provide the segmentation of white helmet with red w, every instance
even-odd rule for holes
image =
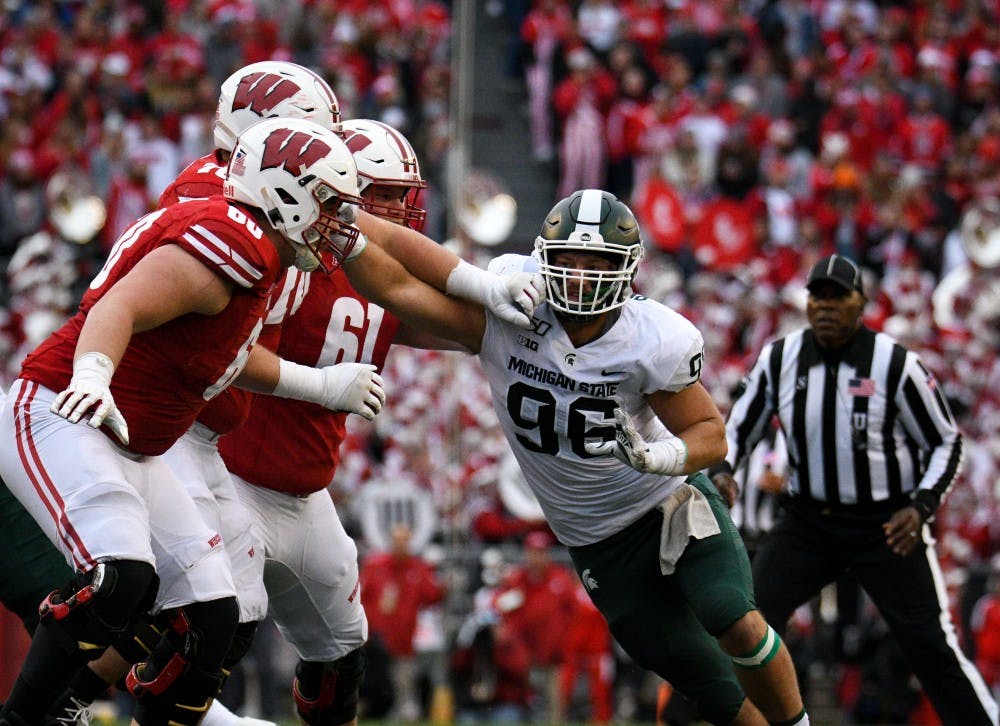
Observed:
[[[391,126],[379,121],[367,119],[355,119],[343,122],[343,128],[345,140],[354,157],[358,169],[359,183],[362,195],[371,187],[393,187],[402,195],[402,206],[392,206],[374,198],[370,195],[363,200],[362,207],[373,215],[408,226],[419,231],[423,228],[426,218],[426,210],[417,206],[416,201],[419,190],[427,186],[421,175],[418,159],[411,145],[404,135]]]
[[[290,62],[264,61],[245,66],[228,77],[221,86],[214,127],[216,148],[231,152],[239,135],[253,124],[267,118],[299,118],[313,121],[337,134],[342,135],[339,105],[333,90],[319,75],[304,67]]]
[[[295,266],[308,272],[321,266],[326,272],[334,269],[348,256],[358,240],[359,230],[350,223],[353,219],[353,209],[342,205],[360,205],[356,165],[350,152],[342,139],[330,130],[308,120],[280,118],[263,121],[249,128],[238,138],[225,174],[223,193],[228,199],[248,204],[262,210],[271,226],[286,238],[297,251]],[[332,265],[322,258],[325,252],[333,255]]]

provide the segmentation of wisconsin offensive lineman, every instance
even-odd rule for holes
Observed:
[[[271,614],[284,638],[294,647],[300,659],[293,690],[297,711],[305,723],[319,725],[353,723],[363,664],[363,645],[367,638],[367,622],[358,589],[357,547],[345,532],[327,490],[339,463],[339,447],[345,435],[345,415],[305,402],[257,396],[244,425],[220,441],[220,451],[236,482],[237,490],[264,535],[265,579]],[[398,318],[356,293],[342,273],[313,279],[299,309],[284,322],[278,352],[282,359],[309,366],[324,366],[348,361],[382,366],[392,343],[438,347],[448,344],[400,323]],[[379,239],[387,243],[402,226],[420,230],[426,214],[416,203],[416,195],[425,185],[413,147],[398,130],[377,121],[360,119],[344,121],[345,139],[358,167],[363,210],[391,222],[375,230]],[[280,455],[294,444],[295,459]]]
[[[239,375],[260,332],[268,296],[282,269],[297,264],[307,267],[329,253],[342,260],[358,240],[357,229],[336,218],[343,202],[357,199],[356,167],[343,142],[330,131],[307,121],[268,121],[241,139],[227,174],[228,196],[176,205],[141,218],[122,235],[84,297],[78,314],[29,355],[0,412],[0,472],[11,490],[80,574],[43,605],[43,616],[0,719],[15,724],[37,724],[79,666],[99,654],[150,607],[170,614],[171,630],[163,641],[129,673],[128,688],[139,701],[133,718],[139,723],[197,723],[222,680],[221,664],[236,628],[238,609],[229,563],[218,534],[202,522],[190,497],[160,456],[190,427],[201,408]]]
[[[220,534],[230,561],[240,609],[239,625],[222,668],[228,672],[249,648],[256,628],[266,611],[266,594],[262,582],[263,562],[261,543],[255,539],[248,516],[236,497],[230,477],[216,449],[217,438],[240,425],[249,408],[250,393],[232,385],[210,401],[200,413],[194,425],[163,456],[192,497],[204,521]],[[246,66],[233,73],[221,86],[214,130],[216,150],[189,165],[161,195],[158,207],[222,194],[227,165],[240,134],[266,117],[308,119],[342,136],[338,101],[328,84],[311,71],[294,63],[267,61]],[[297,371],[299,378],[313,383],[293,391],[282,385],[276,360],[265,353],[276,325],[298,302],[307,274],[293,267],[286,271],[270,297],[264,328],[236,385],[251,385],[259,390],[274,392],[276,382],[281,395],[303,395],[319,404],[372,417],[382,404],[381,381],[371,366],[349,363],[313,371]],[[3,500],[2,515],[26,537],[27,544],[5,551],[0,563],[5,573],[16,573],[3,587],[4,603],[22,604],[26,627],[34,630],[27,607],[35,609],[44,596],[70,578],[62,559],[16,500]],[[144,620],[117,641],[102,657],[77,672],[60,698],[52,704],[47,718],[55,723],[73,720],[154,646],[164,625]],[[269,723],[233,716],[220,702],[214,700],[203,722],[208,726]]]

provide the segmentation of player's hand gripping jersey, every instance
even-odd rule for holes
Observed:
[[[75,346],[88,310],[143,257],[157,247],[175,243],[232,285],[232,299],[218,315],[187,314],[150,331],[134,333],[110,386],[117,406],[130,426],[130,450],[150,456],[163,453],[191,426],[207,402],[228,386],[240,372],[261,331],[268,297],[281,271],[277,251],[258,226],[238,207],[219,197],[180,204],[144,216],[127,229],[117,241],[100,273],[96,276],[82,300],[79,312],[24,361],[21,376],[57,391],[65,389],[71,379]]]

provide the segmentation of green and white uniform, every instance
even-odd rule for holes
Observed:
[[[703,354],[702,334],[683,316],[657,302],[634,295],[609,317],[613,321],[600,337],[575,348],[548,303],[537,308],[531,330],[520,329],[487,313],[486,329],[479,356],[490,385],[497,416],[527,481],[559,541],[568,546],[576,568],[593,602],[602,611],[619,643],[639,665],[657,673],[698,703],[702,717],[714,723],[730,723],[745,699],[730,660],[715,638],[755,606],[747,552],[728,514],[726,505],[707,477],[697,474],[690,477],[642,473],[613,458],[588,455],[585,444],[614,438],[616,406],[627,412],[646,441],[662,440],[670,435],[643,398],[656,391],[679,391],[699,381]],[[657,508],[687,482],[706,496],[720,533],[688,541],[672,575],[662,575],[660,553],[665,518]],[[531,268],[533,259],[506,254],[489,265],[495,273]]]
[[[614,407],[619,406],[632,417],[640,433],[648,442],[667,438],[669,434],[642,397],[657,390],[679,391],[699,380],[704,345],[699,331],[684,317],[653,300],[634,296],[622,306],[620,318],[599,338],[575,349],[549,305],[542,305],[536,314],[533,331],[518,328],[489,315],[480,355],[503,431],[556,536],[568,547],[590,544],[611,536],[661,503],[686,479],[640,472],[611,457],[598,457],[587,454],[583,444],[614,438]]]

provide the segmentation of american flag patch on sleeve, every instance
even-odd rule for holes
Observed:
[[[847,393],[852,396],[859,397],[869,397],[875,394],[875,381],[870,378],[854,378],[849,380],[848,385]]]

